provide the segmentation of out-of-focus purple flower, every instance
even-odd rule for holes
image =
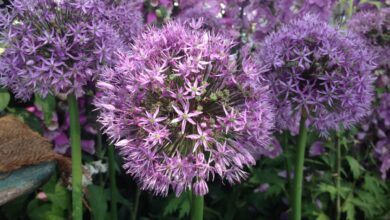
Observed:
[[[294,19],[300,18],[309,13],[318,15],[316,16],[325,21],[329,21],[331,17],[333,8],[335,4],[336,0],[310,0],[306,1],[298,0],[290,0],[262,1],[250,0],[248,5],[244,5],[243,11],[244,31],[256,42],[260,42],[266,36],[273,31],[278,29],[282,24],[287,23]]]
[[[383,66],[388,69],[390,69],[390,57],[389,59],[390,51],[390,8],[384,8],[378,11],[373,10],[356,13],[348,23],[348,27],[353,31],[359,34],[369,43],[371,47],[378,55],[376,61],[379,66]]]
[[[261,40],[267,35],[274,30],[276,25],[277,19],[276,15],[272,12],[270,5],[261,4],[259,1],[252,1],[249,5],[244,8],[244,23],[247,29],[254,33],[254,38],[260,40]]]
[[[23,0],[14,0],[12,4],[12,9],[9,16],[13,19],[0,17],[0,24],[5,25],[0,34],[0,42],[8,46],[5,51],[0,57],[0,84],[8,87],[15,93],[17,98],[27,100],[35,92],[44,97],[49,93],[58,94],[68,94],[74,92],[79,98],[84,92],[83,87],[96,78],[100,66],[113,63],[114,52],[121,47],[121,41],[116,31],[104,20],[95,18],[100,16],[102,2],[75,0],[66,1],[44,0],[31,1]]]
[[[114,27],[119,34],[121,38],[126,44],[130,44],[133,38],[141,32],[143,28],[143,22],[142,13],[141,13],[143,1],[137,0],[132,0],[130,1],[121,1],[117,4],[107,4],[107,8],[104,12],[104,15],[110,25]]]
[[[200,28],[205,29],[211,31],[219,32],[219,31],[223,30],[223,28],[220,21],[215,14],[214,14],[210,11],[200,6],[196,7],[190,8],[186,10],[179,14],[178,19],[180,19],[184,21],[187,20],[191,20],[196,19],[203,18],[203,26]]]
[[[95,154],[95,141],[93,140],[83,140],[81,141],[82,149],[92,155]]]
[[[201,0],[194,4],[192,2],[191,7],[180,7],[181,11],[178,17],[182,20],[204,17],[204,28],[217,32],[222,32],[228,36],[235,38],[238,38],[240,35],[240,30],[243,26],[243,18],[241,18],[242,11],[245,5],[243,4],[248,1],[214,0]]]
[[[296,19],[301,16],[303,16],[309,13],[317,15],[319,19],[326,21],[330,20],[333,8],[337,0],[304,0],[306,1],[298,0],[278,0],[275,4],[276,11],[278,19],[283,23],[287,23],[292,19]]]
[[[390,110],[389,101],[390,97],[390,93],[382,93],[379,98],[379,105],[370,117],[371,121],[370,127],[367,129],[362,131],[365,135],[365,139],[360,140],[363,142],[369,141],[374,143],[375,147],[374,149],[376,158],[381,162],[380,171],[382,174],[382,178],[385,179],[387,178],[387,173],[390,168],[390,120],[389,115]]]
[[[275,158],[281,154],[283,150],[281,145],[279,141],[275,138],[272,138],[271,143],[267,146],[264,147],[263,152],[264,155],[268,155],[268,157],[273,158]]]
[[[385,127],[390,129],[390,93],[385,93],[381,95],[380,100],[380,104],[378,108],[378,114],[380,118],[381,119],[383,120]]]
[[[282,177],[283,178],[288,178],[288,174],[287,170],[283,170],[278,172],[278,176]],[[293,179],[294,177],[294,172],[290,172],[290,179]]]
[[[115,68],[106,70],[97,84],[100,91],[96,98],[95,105],[101,110],[99,121],[104,125],[104,130],[116,144],[125,160],[124,169],[140,182],[142,189],[152,191],[156,194],[166,196],[170,187],[178,195],[189,188],[199,195],[205,195],[208,191],[207,181],[217,175],[232,184],[239,182],[247,176],[244,167],[255,164],[255,156],[264,154],[268,156],[263,149],[270,143],[270,133],[273,126],[273,115],[269,100],[268,88],[263,85],[257,65],[248,57],[238,60],[230,54],[231,48],[235,45],[233,41],[218,34],[199,29],[201,20],[186,23],[176,22],[169,23],[161,29],[151,28],[135,40],[130,53],[119,54],[119,61]]]
[[[382,178],[385,179],[387,178],[387,173],[390,168],[390,140],[389,136],[385,136],[386,137],[379,137],[377,143],[376,141],[375,149],[375,153],[376,157],[380,160],[381,164],[379,169],[382,175]],[[387,134],[388,135],[390,134],[389,129],[386,130]]]
[[[183,10],[194,7],[195,5],[199,3],[199,0],[174,0],[174,5],[178,6],[179,8]],[[176,5],[175,3],[176,1]]]
[[[359,131],[356,137],[358,141],[357,147],[364,147],[368,145],[374,145],[374,150],[375,156],[378,160],[381,165],[379,169],[382,174],[382,178],[385,179],[387,178],[387,172],[390,167],[389,163],[390,153],[390,133],[389,114],[390,110],[389,105],[390,93],[386,92],[381,94],[377,95],[377,99],[378,105],[373,110],[367,118],[365,124],[361,126]],[[383,87],[380,89],[384,89]]]
[[[274,102],[277,108],[277,124],[280,129],[289,129],[293,132],[297,130],[301,114],[306,114],[307,120],[305,125],[314,127],[326,136],[330,129],[338,129],[340,124],[347,128],[358,121],[368,113],[373,96],[373,85],[374,77],[372,72],[375,67],[372,61],[373,55],[364,45],[363,41],[355,35],[349,33],[345,34],[337,29],[330,26],[326,23],[319,20],[317,16],[308,14],[301,19],[295,20],[284,26],[278,31],[270,35],[266,38],[257,54],[258,61],[268,68],[264,75],[269,82],[273,91]]]
[[[375,155],[381,163],[380,171],[384,180],[387,176],[387,172],[390,167],[390,152],[390,141],[388,138],[390,134],[390,104],[389,106],[390,96],[389,90],[390,60],[390,8],[384,8],[377,10],[363,11],[356,13],[348,23],[348,27],[353,31],[357,33],[366,40],[372,50],[374,50],[377,55],[377,59],[374,60],[378,65],[376,72],[379,76],[376,83],[380,90],[385,92],[376,96],[378,104],[371,114],[366,125],[362,127],[357,137],[360,142],[366,144],[373,144],[375,147]]]
[[[358,0],[354,0],[354,7],[356,7],[356,11],[365,11],[374,10],[378,10],[378,7],[382,7],[385,8],[389,6],[390,6],[390,1],[388,0],[369,1]],[[379,5],[380,4],[382,5]]]
[[[262,192],[266,192],[270,186],[268,183],[264,183],[260,185],[253,191],[256,193]]]
[[[312,157],[320,156],[321,155],[325,152],[325,148],[323,147],[323,143],[319,141],[315,141],[317,142],[314,142],[311,146],[309,150],[309,155]]]
[[[70,142],[68,137],[66,133],[62,132],[60,132],[56,134],[53,141],[54,143],[54,151],[59,153],[62,154],[66,154],[68,150],[69,148],[70,150]]]
[[[381,175],[382,173],[381,177],[382,179],[386,179],[387,177],[387,173],[390,168],[390,157],[389,155],[385,155],[387,156],[381,158],[382,163],[381,164],[380,169]]]
[[[53,112],[51,122],[47,125],[43,123],[44,119],[43,112],[41,111],[39,106],[31,106],[25,109],[33,114],[42,122],[42,126],[44,129],[43,135],[50,141],[54,144],[54,151],[61,154],[68,154],[70,149],[69,126],[70,128],[69,119],[69,114],[65,113],[65,120],[59,121],[58,112]],[[78,100],[80,112],[80,123],[82,127],[82,134],[89,135],[95,135],[97,132],[95,127],[96,125],[92,124],[88,121],[86,116],[87,112],[86,111],[85,100],[82,98]],[[81,139],[82,150],[90,154],[95,154],[95,141],[91,139]],[[64,112],[68,111],[66,108]],[[61,105],[62,103],[58,104]]]

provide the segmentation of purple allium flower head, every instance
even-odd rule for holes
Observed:
[[[273,120],[272,108],[270,104],[268,89],[259,76],[261,72],[251,59],[246,57],[238,61],[230,53],[231,48],[235,45],[233,41],[218,34],[199,29],[203,25],[199,21],[184,22],[170,22],[161,29],[151,28],[137,38],[128,54],[123,53],[119,55],[119,61],[115,68],[106,70],[97,85],[101,91],[94,102],[101,111],[99,121],[104,125],[104,130],[116,144],[125,160],[124,169],[140,182],[142,189],[152,191],[156,194],[166,196],[170,187],[178,196],[186,189],[192,189],[196,194],[203,195],[209,191],[206,181],[211,180],[217,175],[231,184],[242,181],[247,175],[243,167],[255,164],[255,157],[266,152],[263,148],[269,144]]]
[[[390,69],[390,57],[389,59],[390,51],[390,8],[384,8],[378,11],[370,10],[372,11],[363,11],[355,14],[352,18],[348,23],[348,27],[353,31],[361,35],[368,42],[378,55],[378,59],[376,61],[380,66],[384,66]]]
[[[379,7],[385,8],[390,6],[390,1],[388,0],[367,1],[363,0],[354,0],[354,4],[355,10],[359,12],[364,11],[374,10],[378,10]]]
[[[268,34],[272,31],[273,31],[276,25],[277,19],[273,12],[272,14],[271,6],[269,5],[264,5],[262,4],[258,1],[252,1],[249,5],[244,8],[244,25],[245,25],[247,29],[251,29],[249,30],[254,33],[254,38],[259,40],[262,39]]]
[[[0,21],[5,27],[0,34],[0,42],[8,46],[0,58],[0,85],[8,86],[16,95],[16,97],[26,100],[35,92],[44,97],[49,93],[60,94],[67,94],[73,92],[78,96],[83,95],[83,87],[97,76],[99,65],[112,63],[114,52],[121,44],[118,35],[108,24],[95,18],[100,9],[99,4],[95,5],[92,1],[74,0],[66,1],[44,0],[31,1],[23,0],[14,0],[13,9],[10,15],[12,19],[8,19]]]
[[[340,124],[347,128],[367,114],[373,97],[373,88],[372,83],[374,79],[371,73],[375,67],[372,61],[373,57],[369,50],[367,50],[357,36],[350,34],[345,34],[338,30],[319,20],[317,16],[309,14],[284,26],[280,30],[269,35],[264,41],[260,50],[257,55],[260,62],[269,69],[263,76],[268,79],[273,91],[274,101],[277,108],[277,123],[280,129],[288,129],[295,133],[301,115],[303,110],[307,116],[307,126],[313,126],[325,136],[330,129],[337,129]]]
[[[317,15],[319,19],[327,21],[329,20],[332,13],[333,8],[336,2],[335,0],[279,0],[275,2],[276,13],[278,18],[282,23],[288,23],[291,19],[295,19],[308,13],[315,14]]]
[[[282,24],[290,22],[293,19],[302,18],[306,13],[316,14],[321,20],[328,21],[331,17],[333,7],[336,1],[334,0],[310,0],[306,1],[300,0],[278,0],[274,1],[266,0],[261,1],[249,0],[247,5],[243,4],[243,30],[249,34],[249,38],[253,38],[256,43],[261,41],[271,32],[279,28]]]
[[[377,111],[378,111],[379,118],[383,121],[385,126],[390,129],[390,93],[384,93],[383,95],[382,93],[380,100],[380,104]]]
[[[133,1],[121,1],[117,4],[107,4],[107,9],[104,13],[109,24],[113,26],[117,30],[120,35],[122,39],[126,44],[130,44],[132,42],[132,38],[139,34],[143,28],[143,24],[142,20],[143,20],[141,11],[142,9],[142,1],[136,0],[137,1],[131,0]]]
[[[222,32],[227,35],[231,37],[237,38],[240,34],[239,32],[242,26],[240,15],[243,7],[244,1],[236,0],[202,0],[194,4],[190,7],[181,7],[182,11],[178,17],[183,20],[188,19],[203,17],[204,19],[204,24],[207,29],[212,30],[218,32]]]
[[[220,21],[215,14],[214,15],[211,11],[204,8],[200,6],[195,6],[197,7],[190,8],[186,10],[179,14],[178,19],[185,20],[189,20],[203,18],[203,27],[201,28],[208,30],[217,32],[221,31],[222,27],[221,26]]]
[[[323,147],[323,143],[319,141],[315,141],[317,142],[314,142],[311,146],[309,150],[309,155],[312,157],[320,156],[321,155],[325,152],[325,148]]]

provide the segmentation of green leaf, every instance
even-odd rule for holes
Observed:
[[[276,185],[271,185],[265,192],[264,194],[265,198],[277,197],[279,195],[283,192],[283,187]]]
[[[190,208],[190,199],[189,192],[185,192],[187,193],[181,193],[183,194],[179,197],[172,196],[168,197],[168,201],[166,202],[166,206],[164,207],[163,216],[165,217],[174,213],[177,211],[179,211],[179,218],[183,218],[185,215],[189,214]]]
[[[357,160],[350,156],[347,156],[345,157],[348,163],[351,170],[352,174],[354,178],[354,179],[358,179],[362,173],[363,169],[364,169]]]
[[[277,171],[273,169],[263,170],[258,169],[254,171],[252,176],[249,180],[248,182],[252,184],[257,185],[263,183],[267,183],[271,185],[277,185],[281,187],[283,187],[285,183],[285,181],[279,176]]]
[[[94,220],[104,220],[106,219],[107,209],[107,198],[105,193],[104,192],[104,188],[101,186],[93,185],[89,185],[88,187],[88,191],[87,198],[89,202],[91,208],[92,216]]]
[[[8,105],[10,100],[10,96],[9,92],[5,89],[0,89],[0,111],[4,110]]]
[[[330,219],[325,213],[321,213],[317,216],[316,220],[330,220]]]
[[[184,201],[183,202],[180,207],[179,213],[179,217],[180,219],[183,218],[190,213],[190,209],[191,205],[189,199],[187,199]]]
[[[118,203],[124,206],[125,206],[130,209],[133,208],[133,203],[131,202],[127,199],[122,196],[118,190],[117,188],[115,191],[115,192]],[[105,195],[110,201],[111,197],[111,189],[107,188],[105,191]]]
[[[175,212],[179,209],[179,206],[182,202],[184,196],[183,195],[178,198],[173,196],[171,196],[167,199],[170,199],[166,202],[166,206],[164,208],[163,212],[163,216],[167,216],[174,213]]]
[[[351,199],[356,208],[362,211],[367,219],[378,219],[378,217],[384,215],[389,210],[390,204],[388,198],[388,191],[385,183],[381,180],[368,174],[364,178],[364,183],[362,187],[358,190],[356,190],[354,197]]]
[[[42,202],[36,199],[33,199],[29,204],[27,208],[27,214],[30,220],[61,220],[66,219],[65,212],[58,207],[50,203]]]
[[[385,191],[389,190],[388,189],[384,181],[381,180],[375,177],[368,174],[369,175],[365,175],[364,179],[364,183],[363,188],[368,191],[373,193],[376,195],[383,195]]]
[[[354,195],[350,194],[347,199],[346,198],[343,208],[342,206],[342,211],[345,212],[346,212],[347,218],[347,220],[353,220],[355,219],[356,211],[355,206],[353,202],[353,196]]]
[[[320,184],[319,187],[318,191],[324,193],[329,193],[332,200],[334,200],[336,195],[337,195],[337,188],[335,186],[327,184]]]
[[[62,210],[65,210],[70,209],[71,202],[70,201],[70,195],[68,190],[59,182],[58,181],[54,187],[54,192],[50,193],[51,192],[47,192],[46,195],[47,195],[49,200],[55,205]]]
[[[35,94],[35,104],[40,107],[44,115],[44,121],[47,126],[49,126],[51,122],[53,113],[54,111],[55,113],[56,103],[55,97],[49,94],[44,98],[37,94]]]
[[[28,217],[32,220],[60,220],[67,219],[67,214],[70,210],[70,193],[62,184],[58,179],[57,175],[55,173],[42,187],[43,192],[45,192],[48,198],[48,201],[41,201],[37,199],[34,199],[30,201],[27,207],[27,213]]]

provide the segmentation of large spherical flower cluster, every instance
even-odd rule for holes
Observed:
[[[218,32],[222,32],[226,35],[236,38],[240,37],[240,30],[243,26],[243,19],[241,18],[242,10],[246,4],[246,1],[238,0],[202,0],[198,1],[190,7],[184,7],[178,6],[181,8],[181,12],[178,17],[183,20],[204,17],[204,24],[207,29],[212,30]]]
[[[390,8],[384,8],[378,11],[373,10],[360,12],[354,15],[352,19],[348,23],[348,27],[353,31],[361,35],[370,45],[378,54],[378,59],[375,61],[381,66],[387,67],[389,70],[390,68]]]
[[[141,32],[143,28],[142,20],[143,20],[141,11],[143,2],[139,0],[134,0],[130,1],[121,1],[116,4],[105,4],[106,9],[103,14],[108,23],[113,26],[120,36],[123,41],[127,44],[131,43],[133,38]]]
[[[170,187],[179,195],[186,189],[192,189],[195,194],[203,195],[208,192],[207,180],[212,179],[217,175],[231,183],[239,182],[247,176],[244,167],[255,164],[255,157],[260,154],[267,155],[273,153],[273,148],[268,146],[270,139],[270,130],[273,126],[273,115],[269,100],[268,88],[259,80],[260,69],[248,58],[238,62],[230,53],[234,43],[218,34],[211,33],[203,30],[199,21],[193,20],[184,24],[180,22],[172,22],[160,29],[152,28],[136,38],[129,54],[122,54],[116,67],[105,71],[97,85],[101,89],[95,104],[101,111],[99,120],[103,125],[106,133],[114,140],[125,160],[124,168],[140,182],[142,189],[150,190],[159,195],[167,195]]]
[[[247,6],[245,6],[243,16],[245,28],[249,30],[253,35],[254,40],[259,41],[282,24],[287,23],[293,19],[303,16],[308,13],[316,14],[321,20],[330,20],[332,11],[336,1],[332,0],[311,0],[307,1],[297,0],[287,0],[265,1],[259,1],[251,0]]]
[[[278,19],[284,23],[296,18],[299,16],[302,16],[308,13],[317,14],[318,18],[322,20],[329,21],[330,20],[333,8],[335,6],[336,0],[278,0],[275,4],[276,12],[278,16]]]
[[[280,129],[288,129],[296,134],[301,115],[306,113],[307,119],[307,126],[313,126],[325,135],[331,129],[338,129],[340,124],[347,127],[358,121],[367,114],[373,97],[373,88],[372,83],[374,79],[372,71],[375,67],[372,61],[373,57],[369,50],[364,47],[364,43],[355,35],[349,33],[345,34],[338,30],[319,20],[317,16],[309,14],[300,19],[293,21],[267,37],[257,55],[259,59],[269,70],[264,75],[269,81],[273,91],[275,103],[277,107],[277,122]]]
[[[277,16],[272,12],[273,3],[269,1],[259,2],[261,1],[251,1],[249,5],[244,8],[244,24],[247,29],[254,34],[254,39],[262,40],[267,34],[273,31],[277,24]]]
[[[228,33],[232,36],[239,37],[241,31],[257,42],[262,40],[268,34],[284,23],[288,22],[292,19],[300,17],[308,13],[317,14],[322,20],[330,20],[333,8],[336,2],[335,0],[311,0],[309,1],[295,0],[260,1],[256,0],[201,0],[196,4],[192,2],[191,7],[179,5],[182,11],[179,15],[180,18],[185,19],[204,17],[206,26],[217,31],[223,29],[225,33]]]
[[[83,87],[95,77],[100,65],[112,63],[115,50],[121,45],[120,38],[114,29],[102,20],[95,18],[102,9],[94,5],[92,1],[73,0],[67,1],[43,0],[32,1],[26,0],[14,0],[11,13],[1,16],[0,23],[2,27],[0,41],[7,46],[5,53],[0,56],[0,84],[8,87],[15,93],[17,98],[27,100],[35,92],[44,97],[49,93],[60,94],[68,94],[73,92],[78,96],[83,95]]]
[[[186,10],[184,10],[179,14],[177,19],[179,19],[183,21],[187,20],[198,19],[200,18],[203,19],[203,27],[201,28],[211,31],[216,32],[220,32],[224,30],[219,19],[214,13],[202,7],[194,7]]]

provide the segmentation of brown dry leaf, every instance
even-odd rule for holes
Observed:
[[[47,161],[57,160],[61,170],[66,174],[70,174],[70,159],[53,152],[51,143],[48,140],[32,130],[17,118],[9,115],[0,118],[0,172],[9,172],[23,166],[36,164]]]

